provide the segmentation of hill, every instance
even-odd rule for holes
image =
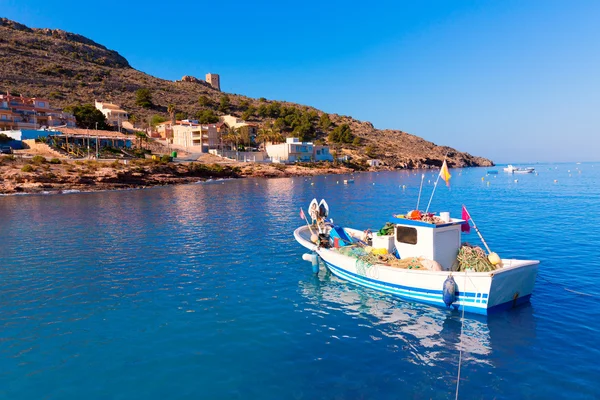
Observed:
[[[273,124],[285,136],[295,135],[308,140],[328,143],[337,153],[350,155],[356,160],[379,158],[388,166],[394,168],[411,168],[440,166],[446,154],[451,167],[494,165],[490,160],[436,144],[399,130],[378,130],[370,123],[335,114],[327,114],[312,107],[287,102],[252,98],[235,94],[226,94],[214,89],[203,81],[190,79],[175,82],[154,77],[132,68],[127,60],[117,52],[80,35],[54,29],[33,29],[5,18],[0,18],[0,90],[27,96],[49,98],[53,107],[63,108],[78,103],[92,103],[95,99],[117,103],[130,112],[139,125],[148,124],[152,116],[157,115],[168,118],[167,105],[172,104],[181,116],[192,117],[210,114],[232,114],[263,125]],[[152,94],[152,106],[147,108],[136,105],[136,93],[137,89],[149,89]]]

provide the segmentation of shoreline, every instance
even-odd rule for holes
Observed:
[[[29,194],[45,195],[141,189],[164,186],[201,183],[210,180],[256,178],[280,178],[309,176],[350,174],[358,172],[372,172],[394,170],[390,168],[354,168],[344,165],[334,165],[327,163],[301,164],[290,164],[230,163],[208,163],[214,160],[164,162],[159,160],[143,159],[121,160],[93,160],[49,159],[39,156],[32,158],[22,158],[11,156],[1,156],[0,161],[0,196],[21,195]],[[404,170],[411,170],[419,168],[407,168]]]
[[[143,159],[123,160],[62,160],[54,159],[48,160],[42,157],[30,159],[4,156],[0,158],[0,196],[31,194],[45,195],[139,189],[162,186],[201,183],[212,179],[275,178],[354,173],[355,169],[342,166],[315,165],[310,167],[297,165],[261,164],[233,165],[207,164],[194,161],[188,162],[162,162],[158,160]]]

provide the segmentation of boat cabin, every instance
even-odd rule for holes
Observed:
[[[410,257],[422,257],[438,262],[441,266],[443,270],[450,270],[456,258],[461,245],[461,225],[466,222],[461,219],[449,219],[449,221],[442,224],[434,224],[421,221],[401,218],[395,218],[395,228],[394,232],[395,246],[398,253],[402,259]]]

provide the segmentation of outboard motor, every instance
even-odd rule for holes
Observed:
[[[452,274],[443,282],[443,300],[447,307],[450,307],[456,300],[456,284],[454,280]]]

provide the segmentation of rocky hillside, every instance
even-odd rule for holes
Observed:
[[[204,82],[191,77],[175,82],[157,78],[132,68],[126,59],[117,53],[83,36],[58,30],[29,28],[16,22],[0,18],[0,91],[52,99],[53,107],[63,107],[80,103],[93,103],[94,99],[117,103],[134,115],[140,125],[149,122],[152,116],[159,115],[168,118],[167,107],[172,103],[180,115],[192,117],[205,111],[211,111],[217,115],[227,113],[239,116],[266,126],[273,123],[286,137],[302,131],[306,138],[330,144],[338,154],[349,154],[357,161],[373,158],[381,158],[387,166],[394,168],[407,168],[440,166],[446,153],[450,166],[488,166],[494,164],[489,160],[432,143],[413,135],[401,131],[375,129],[371,123],[359,121],[347,116],[331,114],[324,117],[322,111],[307,106],[264,99],[256,99],[234,94],[227,94],[229,104],[224,107],[221,103],[225,94],[214,89]],[[151,90],[153,106],[147,108],[136,106],[136,91],[143,88]],[[334,143],[332,132],[347,124],[355,140]]]

